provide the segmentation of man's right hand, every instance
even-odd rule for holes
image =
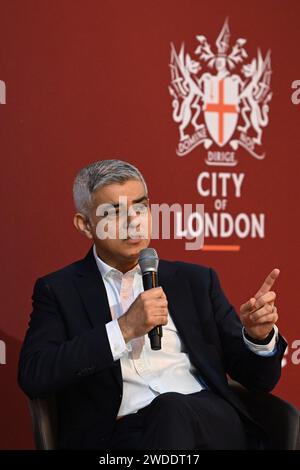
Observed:
[[[126,313],[121,316],[118,320],[119,325],[126,343],[136,337],[143,336],[156,326],[161,325],[166,325],[168,321],[168,304],[166,296],[162,288],[160,287],[156,287],[148,290],[141,293],[132,304]]]

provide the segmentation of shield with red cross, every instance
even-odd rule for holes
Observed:
[[[235,131],[239,114],[238,101],[239,103],[238,83],[234,78],[229,76],[224,78],[215,77],[208,74],[204,79],[204,96],[203,98],[204,104],[203,108],[206,125],[209,132],[213,140],[221,147],[227,143]]]

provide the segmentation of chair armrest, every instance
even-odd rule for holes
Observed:
[[[46,399],[29,399],[29,407],[32,420],[35,444],[37,450],[51,450],[57,448],[57,417],[56,402],[54,397]]]
[[[263,426],[267,433],[270,439],[270,445],[272,449],[296,450],[300,450],[300,413],[296,408],[286,401],[267,392],[256,392],[248,390],[236,382],[230,381],[229,383],[232,390],[237,394],[248,410],[253,419]]]

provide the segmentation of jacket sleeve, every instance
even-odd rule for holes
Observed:
[[[261,356],[251,351],[246,345],[243,339],[241,322],[233,307],[228,301],[222,290],[217,274],[211,268],[211,289],[210,294],[215,318],[222,347],[223,356],[225,361],[225,368],[230,377],[243,385],[248,389],[264,391],[271,391],[277,383],[281,374],[281,362],[287,343],[280,334],[278,340],[275,354],[271,356]]]
[[[26,394],[32,398],[39,397],[44,397],[83,380],[88,376],[113,366],[114,361],[107,336],[105,325],[100,325],[85,332],[71,339],[67,339],[66,330],[59,306],[49,284],[42,278],[37,280],[32,297],[33,303],[33,309],[29,325],[21,351],[19,360],[18,381],[20,386]]]

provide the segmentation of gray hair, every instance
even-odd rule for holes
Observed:
[[[121,184],[129,180],[137,180],[142,182],[144,186],[147,195],[147,185],[140,171],[136,167],[129,163],[121,160],[113,159],[109,160],[105,160],[97,161],[81,169],[74,180],[73,191],[73,196],[76,209],[79,212],[88,215],[91,201],[91,195],[98,189],[103,186],[115,183],[119,183]]]

